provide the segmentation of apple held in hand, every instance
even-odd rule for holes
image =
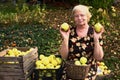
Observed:
[[[100,33],[102,29],[103,26],[99,23],[99,22],[95,24],[94,27],[95,31],[98,33]]]
[[[68,31],[69,30],[69,26],[68,23],[64,23],[61,25],[61,29],[64,31]]]

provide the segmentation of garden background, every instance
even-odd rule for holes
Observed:
[[[105,31],[103,35],[104,43],[103,47],[105,55],[103,60],[112,72],[113,76],[109,79],[106,80],[119,80],[120,78],[120,31],[119,33],[120,27],[120,1],[118,0],[100,0],[102,1],[96,0],[90,0],[92,1],[86,0],[45,0],[47,1],[43,3],[35,0],[30,0],[30,2],[26,2],[25,0],[19,0],[15,3],[13,3],[13,0],[8,0],[6,1],[1,1],[0,4],[0,51],[1,51],[9,47],[30,47],[37,46],[38,48],[38,53],[47,55],[52,54],[59,54],[58,50],[61,42],[61,37],[59,32],[59,28],[62,23],[65,22],[70,23],[68,24],[73,25],[73,21],[71,17],[71,11],[74,5],[79,4],[83,4],[88,5],[93,16],[90,22],[90,25],[94,25],[97,21],[104,25],[105,29]]]

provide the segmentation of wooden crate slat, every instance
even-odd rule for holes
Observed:
[[[25,75],[25,78],[27,78],[31,75],[32,75],[33,70],[34,72],[34,67],[30,67],[32,68],[27,72],[29,73]]]
[[[6,49],[0,52],[0,57],[2,57],[7,53],[5,52],[9,49]]]
[[[26,59],[23,63],[23,65],[24,67],[31,63],[32,61],[33,59],[34,61],[34,55],[32,55]]]
[[[32,67],[36,67],[34,65],[36,64],[34,62],[36,61],[32,62],[31,64],[28,64],[30,65],[24,68],[24,72],[26,72]]]
[[[10,64],[12,63],[9,64],[5,63],[7,64],[4,63],[2,64],[0,64],[0,69],[5,68],[5,69],[8,68],[13,68],[22,69],[22,64],[21,63],[17,64]]]
[[[24,77],[18,76],[0,76],[0,80],[26,80]]]
[[[10,68],[12,69],[6,68],[7,69],[2,68],[4,69],[0,69],[0,72],[23,72],[23,70],[21,69],[14,69]]]
[[[27,67],[28,66],[33,63],[33,61],[34,59],[29,60],[28,58],[23,64],[23,68]]]
[[[21,62],[22,60],[22,58],[20,57],[0,57],[0,61],[5,62],[11,62],[9,61],[13,62],[11,61],[16,62]]]
[[[30,52],[28,52],[30,53],[24,56],[23,57],[23,63],[26,59],[31,58],[31,56],[35,55],[36,52],[37,54],[38,49],[36,48]]]
[[[30,47],[15,47],[19,50],[22,51],[26,51],[30,49]]]
[[[6,68],[0,68],[0,72],[22,72],[24,71],[20,68],[11,68],[13,67],[9,68],[10,67]]]
[[[0,70],[0,75],[9,76],[7,75],[12,76],[24,76],[24,73],[12,72],[8,71],[10,72],[1,72]]]
[[[27,65],[28,66],[24,66],[24,70],[25,72],[31,68],[31,67],[35,67],[35,62],[38,56],[36,54],[36,58],[31,61],[30,64],[27,64],[27,63],[23,65]]]
[[[25,68],[25,67],[30,65],[31,63],[35,63],[34,60],[37,60],[38,56],[37,52],[36,54],[33,55],[29,58],[23,63],[23,68]]]
[[[0,75],[5,76],[20,76],[25,77],[23,76],[26,75],[21,72],[2,72],[1,70]]]

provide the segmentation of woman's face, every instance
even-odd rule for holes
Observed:
[[[88,20],[87,16],[86,11],[82,10],[80,11],[81,10],[76,10],[74,13],[74,19],[76,26],[82,26],[88,24]]]

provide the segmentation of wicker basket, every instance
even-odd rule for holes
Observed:
[[[83,79],[87,76],[90,66],[91,65],[79,65],[81,66],[75,65],[73,61],[68,61],[64,63],[66,63],[66,74],[68,78],[75,79]]]

